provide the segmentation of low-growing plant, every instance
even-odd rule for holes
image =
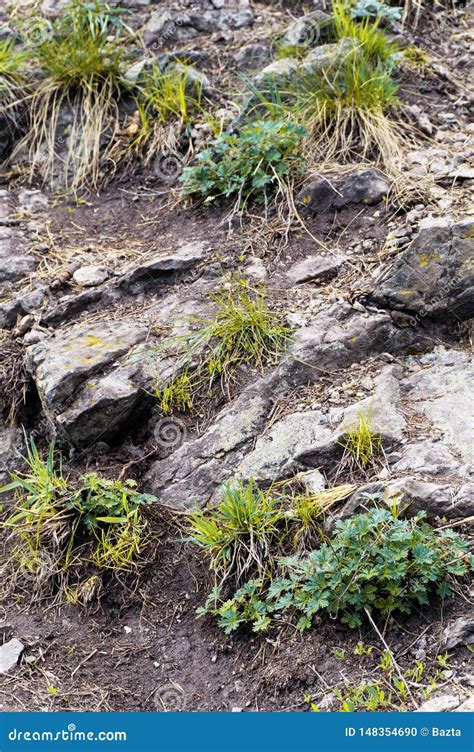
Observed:
[[[183,372],[162,385],[155,384],[154,394],[162,411],[166,414],[170,414],[175,410],[181,412],[185,412],[191,409],[193,404],[193,393],[196,383],[190,375],[187,368]]]
[[[355,464],[356,467],[363,471],[373,464],[379,457],[382,450],[382,435],[375,429],[372,417],[371,409],[365,412],[360,406],[357,413],[356,420],[350,423],[344,422],[344,438],[339,442],[344,449],[343,464]]]
[[[400,7],[392,6],[387,4],[381,0],[357,0],[357,2],[352,9],[351,14],[356,19],[369,17],[372,18],[384,19],[390,21],[397,21],[401,19],[403,9]]]
[[[56,461],[54,446],[50,446],[46,461],[41,458],[32,438],[27,442],[26,473],[11,473],[11,482],[0,489],[0,494],[14,492],[14,509],[1,525],[7,532],[12,543],[10,558],[20,566],[14,577],[27,573],[32,577],[37,586],[48,584],[52,587],[61,581],[60,589],[66,592],[72,588],[72,579],[80,577],[84,568],[91,563],[100,569],[110,569],[116,572],[130,571],[147,541],[146,524],[141,511],[142,506],[156,500],[151,496],[139,493],[133,480],[109,480],[90,473],[71,483],[64,477],[60,458]]]
[[[13,134],[16,129],[16,122],[19,114],[24,108],[24,99],[26,95],[27,82],[26,77],[26,69],[28,57],[25,51],[19,48],[13,39],[6,38],[0,42],[0,112],[4,127]]]
[[[276,559],[289,551],[301,550],[302,546],[313,537],[317,530],[321,536],[325,513],[336,503],[350,494],[356,487],[347,485],[324,490],[311,495],[306,493],[303,512],[298,499],[298,495],[286,493],[285,489],[289,482],[275,484],[268,489],[259,489],[252,480],[247,484],[239,483],[223,487],[219,502],[204,510],[197,511],[190,517],[189,528],[190,536],[188,540],[199,546],[209,560],[211,568],[222,582],[231,576],[234,582],[242,581],[243,575],[259,573],[263,576],[272,570]]]
[[[29,157],[29,173],[32,178],[40,166],[44,180],[54,177],[55,171],[62,170],[67,188],[75,190],[87,185],[95,187],[98,181],[103,145],[111,142],[117,113],[117,102],[128,84],[123,76],[127,56],[118,34],[122,27],[111,20],[117,18],[108,6],[95,0],[89,4],[73,0],[67,11],[52,23],[52,34],[37,45],[33,53],[43,73],[29,101],[29,130],[17,149],[21,152],[26,149]],[[72,120],[65,131],[61,131],[61,115],[68,109]],[[64,141],[67,145],[60,148]]]
[[[311,48],[309,44],[291,44],[282,39],[280,39],[275,43],[272,51],[273,53],[273,57],[277,60],[289,58],[301,60],[306,56]]]
[[[263,570],[272,559],[272,544],[279,535],[279,523],[282,518],[282,511],[270,491],[264,491],[256,487],[252,480],[246,485],[223,486],[220,502],[215,507],[195,512],[189,519],[190,540],[201,548],[210,562],[210,567],[223,582],[232,572],[238,583],[250,568]]]
[[[197,164],[185,169],[181,177],[183,195],[200,196],[208,203],[217,199],[231,197],[235,200],[233,211],[244,209],[251,201],[266,204],[279,194],[285,194],[285,182],[290,180],[303,169],[304,162],[300,147],[301,142],[306,133],[305,129],[286,117],[280,120],[258,120],[243,126],[239,132],[231,134],[226,132],[209,143],[209,147],[197,155]]]
[[[197,370],[196,378],[202,376],[212,384],[217,377],[221,382],[224,389],[234,377],[237,368],[247,364],[263,370],[265,364],[275,362],[284,349],[290,336],[290,330],[283,322],[283,316],[270,310],[267,305],[264,288],[253,289],[244,280],[236,278],[229,287],[209,296],[215,307],[212,316],[193,319],[198,328],[191,334],[178,338],[184,343],[185,355],[190,361],[196,353],[200,353],[201,363]]]
[[[120,159],[127,154],[142,157],[145,164],[149,164],[159,154],[177,154],[182,139],[192,123],[202,112],[202,83],[190,75],[188,65],[180,63],[169,67],[163,71],[155,63],[141,75],[137,83],[137,92],[136,99],[137,109],[124,132],[128,143],[121,145],[124,153],[117,152]],[[181,161],[186,156],[180,155]]]
[[[288,612],[299,618],[296,625],[300,631],[309,628],[316,616],[326,614],[353,628],[360,626],[366,614],[378,613],[387,618],[394,613],[410,614],[417,606],[428,605],[433,594],[442,599],[450,597],[456,578],[464,577],[474,565],[467,545],[457,533],[448,529],[434,529],[425,521],[423,512],[408,520],[395,519],[388,510],[375,509],[345,521],[337,521],[333,535],[329,541],[305,556],[293,556],[280,561],[280,576],[274,578],[269,588],[262,578],[250,581],[222,605],[208,604],[207,611],[218,616],[220,625],[229,633],[243,624],[257,621],[259,630],[280,614]]]
[[[374,64],[386,64],[390,62],[399,49],[397,44],[391,41],[380,28],[380,17],[373,18],[368,15],[361,20],[355,20],[354,13],[349,10],[346,3],[342,0],[333,0],[332,6],[334,31],[337,39],[352,39],[358,47],[366,60]]]

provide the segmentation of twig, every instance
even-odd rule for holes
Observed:
[[[78,664],[71,674],[71,678],[73,678],[77,671],[88,661],[97,653],[97,648],[96,648],[82,661]]]

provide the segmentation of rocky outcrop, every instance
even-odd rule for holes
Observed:
[[[448,320],[464,320],[472,317],[474,313],[474,268],[472,262],[474,247],[474,220],[470,218],[457,222],[451,220],[433,219],[423,221],[420,225],[420,231],[412,243],[370,293],[369,300],[382,307],[404,311],[412,315],[414,325],[425,318]]]

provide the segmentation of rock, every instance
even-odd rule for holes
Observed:
[[[47,413],[70,397],[81,383],[130,350],[131,346],[146,337],[148,329],[126,321],[104,322],[78,324],[58,333],[54,337],[29,347],[27,351],[27,366],[35,381],[44,408]]]
[[[456,473],[460,467],[460,463],[453,457],[448,446],[441,442],[436,442],[428,440],[424,440],[405,446],[402,450],[400,460],[392,465],[393,472],[398,473],[416,473],[425,476],[436,476],[451,473]]]
[[[5,674],[7,673],[16,666],[25,648],[23,644],[16,638],[14,638],[0,646],[0,674]]]
[[[240,48],[240,50],[233,56],[239,69],[256,69],[267,65],[270,60],[270,53],[268,48],[261,44],[249,44]]]
[[[29,189],[21,189],[18,194],[18,203],[21,208],[20,210],[33,212],[47,207],[49,202],[48,197],[39,190]]]
[[[246,389],[234,402],[224,408],[211,427],[199,438],[184,442],[167,458],[153,463],[147,476],[147,485],[150,491],[155,494],[163,505],[179,510],[188,509],[205,504],[213,498],[219,486],[233,475],[237,465],[242,459],[250,442],[257,433],[269,411],[275,384],[272,378],[260,380]],[[182,433],[182,440],[186,438],[183,423],[170,417],[171,428]],[[164,447],[166,436],[160,443]]]
[[[460,699],[458,695],[450,694],[443,694],[432,698],[422,704],[415,712],[448,712],[453,710],[458,707],[460,703]]]
[[[448,350],[440,346],[428,354],[418,359],[409,359],[415,370],[414,374],[403,380],[402,387],[417,412],[424,414],[443,435],[443,440],[458,451],[466,462],[472,463],[473,431],[466,418],[466,406],[471,404],[471,386],[474,373],[474,364],[472,356],[467,352],[456,350]]]
[[[93,287],[101,284],[108,279],[108,272],[106,268],[102,266],[97,266],[92,265],[80,267],[73,274],[73,279],[75,283],[82,287]]]
[[[208,77],[203,72],[198,70],[196,67],[189,64],[185,65],[179,62],[173,62],[169,64],[168,68],[182,74],[186,74],[186,90],[192,95],[197,93],[195,92],[201,90],[203,94],[210,95],[212,92],[212,88]]]
[[[474,713],[474,695],[470,695],[472,696],[467,699],[460,705],[456,708],[455,707],[455,712],[467,712]]]
[[[237,476],[247,480],[253,478],[258,481],[271,481],[283,479],[298,471],[298,458],[303,455],[318,455],[318,449],[326,455],[330,450],[327,446],[331,443],[332,430],[326,425],[324,417],[320,412],[310,411],[291,414],[276,423],[271,429],[258,439],[252,452],[244,458],[237,470]]]
[[[268,277],[268,273],[264,263],[260,258],[251,257],[248,259],[249,263],[245,267],[245,274],[261,282],[265,281]]]
[[[336,196],[334,203],[335,208],[341,208],[350,204],[355,204],[374,205],[379,203],[387,197],[390,189],[390,183],[377,171],[373,169],[366,169],[368,170],[359,171],[351,176],[345,181],[340,189],[340,195]]]
[[[335,201],[339,194],[338,192],[328,180],[324,178],[319,178],[304,185],[297,195],[297,200],[310,211],[314,213],[327,211],[333,206]]]
[[[409,506],[410,515],[420,511],[426,511],[434,517],[463,518],[472,515],[474,511],[474,501],[472,496],[467,499],[462,496],[457,498],[450,483],[440,484],[424,481],[412,476],[391,480],[385,487],[388,496],[393,497],[401,495],[403,499],[403,506]]]
[[[10,256],[5,258],[0,257],[0,283],[13,282],[19,280],[35,270],[39,262],[33,256]]]
[[[2,481],[7,478],[8,474],[16,460],[20,459],[20,449],[22,441],[20,431],[15,427],[6,427],[0,421],[0,480]]]
[[[339,67],[347,60],[348,55],[356,50],[353,40],[349,39],[342,39],[336,43],[330,44],[325,44],[310,51],[303,60],[300,65],[300,72],[304,74],[319,75],[324,73],[327,77],[337,76]]]
[[[38,311],[45,306],[48,300],[49,288],[45,285],[30,292],[0,303],[0,329],[12,329],[16,324],[17,318],[32,312]]]
[[[474,273],[472,263],[472,258],[474,231],[474,220],[469,218],[458,222],[440,219],[430,219],[420,222],[420,230],[410,247],[401,254],[387,273],[384,279],[378,283],[369,295],[369,300],[382,307],[405,311],[412,313],[414,326],[421,322],[424,318],[439,319],[447,321],[468,319],[474,315]]]
[[[169,279],[173,274],[191,269],[206,258],[209,254],[209,245],[202,241],[192,241],[181,246],[173,252],[163,254],[152,260],[137,266],[132,264],[124,273],[119,282],[119,287],[124,288],[128,291],[138,291],[145,290],[158,282]]]
[[[403,439],[406,425],[406,421],[402,413],[399,409],[399,403],[401,398],[399,382],[397,377],[399,370],[397,366],[386,366],[375,380],[375,387],[373,395],[354,404],[344,410],[341,423],[336,431],[339,441],[345,434],[348,426],[358,425],[360,413],[370,419],[371,425],[375,433],[379,434],[382,438],[384,448],[388,450],[397,446]]]
[[[346,367],[354,363],[359,362],[376,353],[399,352],[416,341],[413,330],[395,328],[389,315],[383,313],[367,315],[337,304],[331,308],[317,315],[311,324],[296,331],[285,360],[281,367],[287,379],[293,384],[313,383],[327,372]]]
[[[289,26],[284,35],[283,42],[289,45],[296,45],[315,46],[330,38],[333,31],[332,24],[333,20],[332,17],[320,10],[316,10],[297,19]]]
[[[317,469],[304,473],[301,477],[301,481],[307,491],[311,494],[315,494],[325,489],[326,487],[326,480],[323,474],[318,470]]]
[[[14,627],[11,624],[3,622],[1,623],[0,624],[0,637],[2,637],[4,641],[5,640],[10,636],[13,631]]]
[[[447,625],[444,631],[445,648],[449,650],[459,646],[459,645],[472,644],[474,643],[474,619],[471,615],[466,617],[460,617]]]
[[[90,446],[99,440],[107,441],[118,433],[121,427],[127,424],[133,413],[137,419],[139,405],[147,397],[136,377],[137,368],[119,367],[101,378],[88,380],[75,398],[72,406],[54,415],[54,422],[58,431],[70,445],[80,448]]]
[[[330,279],[336,276],[344,261],[343,257],[318,255],[307,257],[302,261],[292,266],[288,271],[286,276],[289,284],[294,285],[300,284],[311,281],[320,282]]]
[[[175,39],[184,40],[191,38],[199,33],[211,33],[217,30],[224,31],[241,28],[253,25],[254,16],[249,8],[242,9],[237,5],[232,7],[207,10],[199,12],[187,11],[175,13],[170,9],[164,9],[156,11],[151,15],[143,30],[143,38],[146,46],[161,46]]]
[[[268,65],[255,76],[255,84],[261,84],[267,81],[272,81],[280,83],[291,78],[294,73],[300,70],[300,65],[297,60],[290,58],[283,58],[273,62]]]

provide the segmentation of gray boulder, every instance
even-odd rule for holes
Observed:
[[[381,353],[399,352],[416,341],[414,332],[410,329],[399,329],[393,325],[391,317],[386,313],[370,314],[361,313],[349,307],[338,304],[318,315],[310,325],[297,330],[281,370],[292,384],[301,384],[315,382],[326,373],[343,368],[365,359],[370,355]]]
[[[275,385],[271,379],[260,381],[245,390],[236,401],[225,407],[211,427],[199,438],[186,441],[167,458],[153,463],[147,477],[148,489],[157,496],[163,505],[176,509],[190,509],[198,505],[203,505],[212,499],[220,485],[234,475],[235,468],[245,455],[250,442],[258,433],[271,406],[272,389]],[[175,430],[171,439],[174,443],[176,432],[185,431],[180,421],[175,421]]]
[[[474,219],[469,218],[459,221],[436,219],[428,219],[421,223],[419,233],[409,247],[404,251],[384,277],[370,293],[369,300],[382,307],[409,312],[413,317],[413,326],[421,322],[424,318],[451,321],[468,319],[474,315],[474,268],[472,264],[472,256],[474,249]]]
[[[325,256],[321,254],[320,255],[310,256],[292,266],[288,271],[286,277],[289,285],[295,285],[310,282],[322,282],[330,279],[336,276],[344,261],[342,257],[335,255],[331,255]]]

